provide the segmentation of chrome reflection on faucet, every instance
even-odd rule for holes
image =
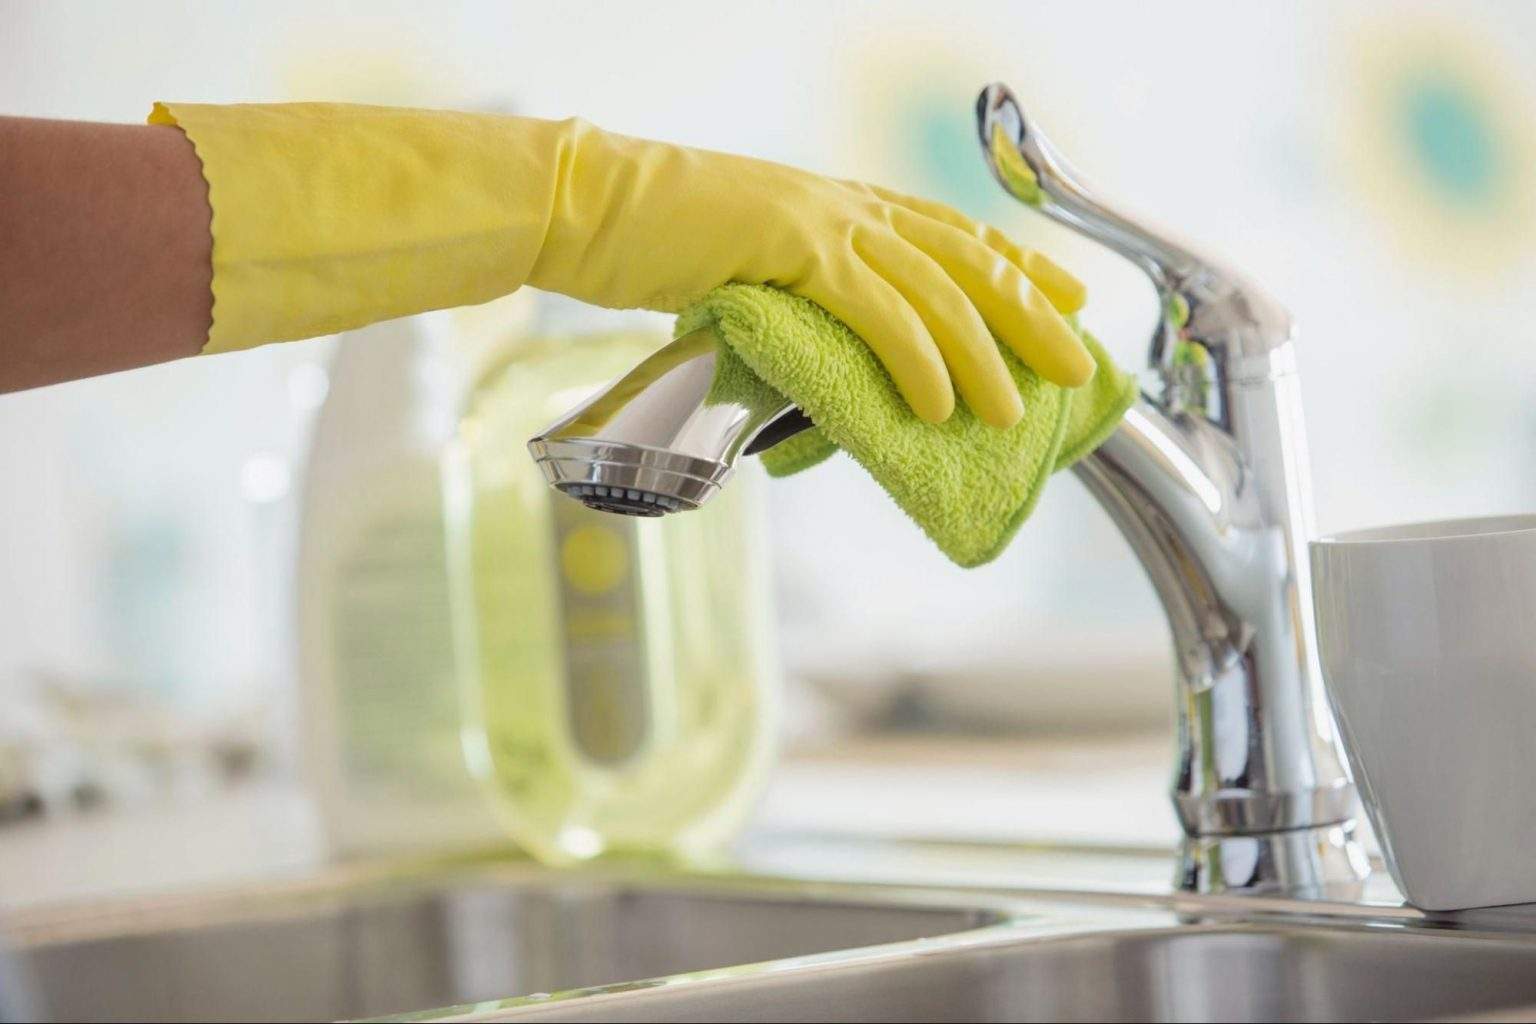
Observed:
[[[755,453],[811,426],[811,421],[785,400],[764,398],[761,406],[742,404],[744,399],[713,394],[717,353],[714,330],[706,326],[670,343],[528,443],[530,451],[551,485],[592,508],[625,515],[654,516],[699,508],[729,479],[740,456]]]
[[[1127,537],[1158,591],[1173,633],[1178,671],[1178,753],[1172,798],[1185,836],[1178,884],[1194,891],[1346,896],[1358,889],[1367,863],[1353,836],[1355,797],[1319,680],[1306,547],[1312,524],[1291,317],[1246,280],[1108,209],[1076,180],[1006,87],[992,84],[978,98],[977,115],[982,148],[994,175],[1012,196],[1131,260],[1151,278],[1163,307],[1149,356],[1163,393],[1140,398],[1111,438],[1073,468]],[[716,355],[713,332],[705,328],[670,344],[528,444],[551,485],[592,507],[622,514],[655,515],[698,508],[728,480],[736,461],[810,426],[809,420],[789,403],[754,408],[711,395]]]
[[[1178,754],[1172,796],[1186,837],[1181,884],[1195,890],[1334,892],[1354,888],[1365,875],[1365,858],[1353,838],[1356,798],[1320,682],[1306,545],[1313,528],[1292,319],[1274,300],[1245,279],[1110,209],[1088,192],[1002,84],[984,89],[976,105],[980,142],[995,177],[1012,196],[1129,259],[1152,280],[1163,311],[1149,350],[1162,395],[1142,397],[1108,441],[1074,469],[1111,515],[1145,566],[1164,607],[1173,634],[1178,672]]]

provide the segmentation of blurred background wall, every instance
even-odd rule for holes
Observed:
[[[984,82],[1006,80],[1101,191],[1246,269],[1291,307],[1302,327],[1300,361],[1321,530],[1408,520],[1529,509],[1536,503],[1536,347],[1529,338],[1536,288],[1536,10],[1525,4],[1205,3],[597,3],[11,3],[0,6],[0,114],[137,122],[156,98],[227,102],[314,99],[506,109],[550,118],[579,115],[609,129],[764,157],[940,197],[1054,254],[1091,284],[1087,321],[1124,364],[1139,367],[1153,312],[1152,291],[1123,264],[1004,200],[986,176],[972,139],[971,102]],[[300,778],[303,695],[295,643],[300,495],[317,415],[333,388],[335,338],[149,369],[0,399],[0,738],[22,748],[64,729],[89,740],[47,776],[87,804],[93,798],[81,758],[108,758],[123,734],[153,753],[151,770],[129,757],[116,773],[123,791],[205,787],[180,752],[290,783]],[[849,731],[910,725],[957,732],[1164,728],[1171,671],[1161,611],[1118,535],[1073,479],[1059,479],[1013,547],[994,565],[968,572],[951,567],[852,464],[840,460],[768,489],[781,655],[793,696],[792,736],[809,745]],[[451,418],[456,383],[418,382]],[[387,374],[377,357],[360,352],[348,372]]]

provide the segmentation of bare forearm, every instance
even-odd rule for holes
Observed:
[[[0,118],[0,392],[18,390],[196,355],[207,337],[211,318],[210,210],[199,161],[188,139],[177,128]]]

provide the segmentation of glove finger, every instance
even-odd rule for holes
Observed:
[[[816,275],[786,287],[816,303],[843,322],[869,346],[891,376],[904,400],[921,419],[936,423],[947,420],[954,408],[954,393],[943,357],[923,321],[899,290],[850,254],[844,266],[834,275]]]
[[[995,335],[1027,365],[1049,381],[1067,387],[1078,387],[1090,380],[1097,365],[1071,326],[1020,268],[965,232],[914,212],[897,207],[891,220],[900,235],[932,257],[964,291]]]
[[[873,193],[888,203],[940,222],[978,239],[1019,268],[1046,296],[1057,310],[1064,314],[1077,313],[1087,302],[1086,286],[1069,272],[1040,252],[1020,246],[999,230],[983,223],[975,221],[943,203],[907,195],[877,186],[869,186]]]
[[[867,265],[879,276],[892,284],[918,313],[938,347],[959,395],[979,418],[992,426],[1006,428],[1017,422],[1023,414],[1022,399],[1002,357],[996,340],[964,292],[931,257],[894,234],[871,234],[855,238],[855,249]]]
[[[1083,282],[1039,250],[1017,248],[1021,258],[1017,264],[1059,312],[1068,315],[1076,313],[1086,305],[1087,290]]]

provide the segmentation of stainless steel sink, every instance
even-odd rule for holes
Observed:
[[[826,888],[788,893],[767,885],[672,881],[641,885],[512,869],[434,882],[392,880],[333,888],[321,886],[127,907],[110,913],[36,915],[10,924],[13,946],[42,1013],[56,1020],[325,1020],[371,1017],[533,993],[566,990],[940,935],[979,927],[999,918],[989,911],[885,898],[860,901]]]
[[[48,1013],[63,1020],[314,1020],[396,1015],[413,1020],[647,1021],[652,1020],[1323,1020],[1516,1019],[1536,1004],[1536,918],[1519,913],[1430,918],[1382,894],[1349,903],[1199,896],[1148,887],[1149,868],[1170,866],[1169,854],[1087,853],[1004,846],[885,844],[860,852],[821,843],[797,873],[794,856],[775,851],[775,877],[683,875],[654,868],[556,873],[516,864],[373,873],[236,893],[26,912],[5,922],[13,945]],[[886,882],[812,881],[838,873]]]
[[[922,955],[890,955],[807,973],[764,971],[700,980],[696,983],[573,995],[568,1002],[541,1006],[524,1002],[482,1009],[476,1020],[599,1021],[1321,1021],[1440,1019],[1536,1003],[1536,947],[1493,939],[1409,934],[1329,927],[1190,925],[1031,939],[1026,936],[972,948],[931,950]]]

